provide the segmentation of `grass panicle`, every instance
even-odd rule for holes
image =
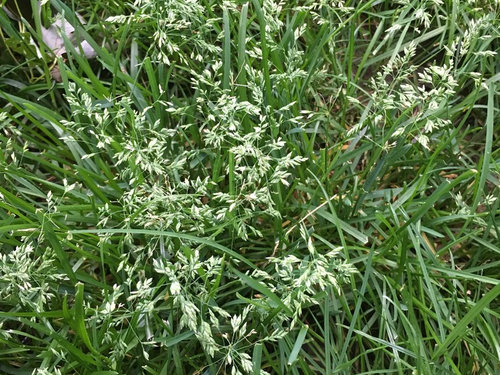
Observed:
[[[482,0],[322,1],[234,0],[32,1],[7,0],[0,7],[0,374],[176,375],[355,374],[500,374],[499,276],[499,79],[498,68],[500,3]],[[67,53],[55,55],[41,34],[61,16],[75,29],[71,35],[59,34]],[[84,41],[96,52],[95,58],[87,59],[75,41]]]

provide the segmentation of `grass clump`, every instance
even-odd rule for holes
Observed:
[[[239,1],[150,0],[74,3],[51,0],[40,6],[32,0],[30,16],[10,17],[1,8],[0,147],[0,372],[10,374],[491,374],[499,372],[498,271],[498,58],[498,3],[490,1]],[[42,34],[59,12],[75,29],[73,36],[62,36],[67,53],[56,57],[43,41]],[[96,53],[96,59],[87,61],[73,40],[86,40]]]

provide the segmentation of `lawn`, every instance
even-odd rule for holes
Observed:
[[[55,375],[144,375],[385,374],[492,375],[500,373],[500,237],[499,214],[500,4],[498,0],[365,0],[361,1],[289,0],[156,0],[68,1],[0,0],[0,374]]]

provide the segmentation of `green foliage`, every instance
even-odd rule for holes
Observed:
[[[9,17],[0,7],[0,267],[0,372],[8,374],[330,374],[494,374],[500,371],[498,204],[498,29],[499,4],[495,1],[276,1],[150,0],[73,3],[51,0],[40,7],[31,0],[33,19]],[[41,28],[50,26],[58,13],[74,26],[76,39],[88,42],[98,57],[89,61],[64,37],[66,54],[57,57],[43,42]]]

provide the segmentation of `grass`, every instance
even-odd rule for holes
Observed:
[[[499,304],[498,95],[499,3],[492,1],[272,1],[112,1],[46,2],[38,14],[36,2],[3,1],[16,20],[0,9],[0,374],[203,374],[496,374],[500,371]],[[87,41],[98,55],[90,61],[80,54],[78,43],[63,37],[67,53],[56,58],[41,37],[58,12],[75,27],[74,39]]]

